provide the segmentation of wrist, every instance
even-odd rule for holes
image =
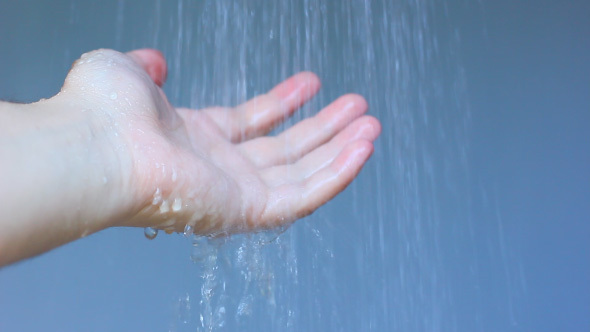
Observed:
[[[73,174],[70,180],[69,192],[77,193],[83,195],[78,203],[80,213],[78,218],[90,221],[98,230],[113,226],[119,226],[120,221],[133,212],[135,194],[131,191],[135,187],[132,182],[132,159],[129,147],[124,141],[119,132],[119,123],[108,116],[102,104],[93,102],[76,97],[61,94],[47,101],[47,105],[40,105],[43,110],[52,109],[57,110],[56,116],[59,120],[58,126],[69,130],[66,142],[69,147],[62,156],[65,161],[69,161],[67,167]]]
[[[126,188],[123,178],[124,161],[120,160],[112,144],[111,134],[102,129],[95,116],[59,95],[51,99],[28,105],[6,104],[0,105],[1,126],[0,139],[0,181],[2,185],[0,192],[0,222],[3,229],[0,238],[0,264],[31,256],[113,225],[126,213]]]

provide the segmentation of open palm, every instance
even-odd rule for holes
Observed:
[[[312,212],[344,189],[354,178],[373,151],[372,143],[380,133],[380,124],[375,118],[363,115],[368,108],[364,99],[357,95],[342,96],[313,117],[302,121],[277,136],[264,136],[317,92],[321,83],[313,73],[300,73],[286,80],[267,93],[234,108],[217,107],[195,110],[171,107],[160,87],[166,78],[166,62],[156,50],[139,50],[125,54],[102,49],[87,55],[75,64],[65,86],[86,87],[107,98],[102,112],[96,112],[102,125],[113,128],[113,146],[123,164],[124,187],[133,197],[132,208],[122,226],[148,226],[181,232],[188,224],[198,234],[231,233],[264,229],[287,224]],[[87,80],[89,74],[95,80]]]

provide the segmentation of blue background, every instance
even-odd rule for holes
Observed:
[[[0,1],[0,99],[29,102],[56,94],[71,63],[83,52],[101,47],[129,50],[138,47],[158,47],[167,55],[171,70],[167,91],[175,103],[194,105],[195,94],[206,103],[234,102],[263,91],[298,69],[315,69],[323,80],[325,91],[306,112],[349,90],[363,93],[385,126],[375,154],[356,183],[340,197],[281,236],[280,250],[290,243],[299,274],[283,272],[285,265],[271,253],[262,253],[276,280],[277,316],[285,318],[290,307],[296,312],[291,326],[266,311],[264,302],[245,323],[228,316],[228,330],[460,331],[590,331],[590,53],[590,3],[583,1],[449,1],[422,9],[420,2],[407,1],[372,7],[375,27],[379,27],[380,8],[391,23],[406,24],[397,43],[379,42],[387,33],[376,28],[366,40],[360,33],[363,22],[348,18],[344,14],[370,15],[356,7],[340,8],[339,2],[326,2],[325,13],[357,22],[349,39],[338,34],[337,24],[328,25],[334,51],[316,59],[304,43],[289,44],[292,64],[268,59],[269,75],[248,81],[247,96],[229,93],[208,98],[208,93],[228,85],[228,80],[244,78],[222,70],[225,64],[237,69],[241,58],[223,54],[214,59],[211,53],[216,38],[203,37],[203,46],[190,44],[189,30],[203,31],[225,12],[231,15],[221,37],[235,37],[232,27],[249,22],[243,6],[208,7],[197,1],[144,2],[124,1]],[[0,331],[156,331],[197,330],[202,267],[189,261],[191,242],[179,236],[159,236],[153,241],[145,240],[140,229],[110,229],[37,257],[0,270]],[[408,60],[393,78],[383,73],[395,66],[391,59],[406,59],[403,51],[416,46],[418,55],[429,52],[414,41],[423,35],[439,42],[440,49],[431,60]],[[401,158],[419,162],[416,171],[400,171],[413,163],[395,166],[396,157],[414,156],[399,141],[405,139],[426,157]],[[431,9],[429,28],[397,19],[412,16],[413,10],[424,13]],[[419,182],[434,178],[431,192],[428,184],[399,184],[404,175],[414,176]],[[211,84],[190,94],[182,87],[200,85],[189,74]],[[263,67],[267,57],[253,53],[251,67]],[[228,77],[208,78],[206,62]],[[227,270],[218,278],[240,284],[240,277]],[[428,165],[449,171],[443,175],[428,177]],[[427,110],[430,123],[413,116],[418,110]],[[440,126],[445,140],[428,136]],[[192,300],[190,310],[182,300],[188,293]],[[289,8],[303,21],[311,16],[299,15],[296,8]],[[259,4],[251,3],[252,11],[264,11]],[[191,311],[190,319],[181,318],[183,310]],[[389,90],[409,96],[388,96]],[[415,123],[414,133],[402,132]],[[200,22],[192,17],[214,17]],[[310,24],[313,33],[323,30]],[[245,45],[233,39],[239,50]],[[300,2],[313,8],[313,1]],[[374,53],[363,55],[368,46]],[[205,15],[204,9],[218,8]],[[388,113],[395,106],[403,110]]]

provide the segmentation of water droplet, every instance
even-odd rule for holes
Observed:
[[[185,227],[183,235],[186,237],[191,237],[189,236],[193,235],[193,226],[192,226],[188,224]]]
[[[182,200],[179,198],[175,198],[172,205],[172,210],[175,212],[177,212],[181,210],[182,206]]]
[[[156,205],[160,203],[162,199],[161,189],[157,188],[155,193],[154,194],[152,201],[152,205]]]
[[[156,238],[157,234],[158,234],[158,230],[151,227],[147,227],[145,228],[144,229],[144,234],[146,238],[151,240],[155,238]]]
[[[160,212],[161,213],[165,213],[169,212],[170,208],[169,209],[169,204],[167,200],[163,200],[159,208]]]
[[[110,94],[110,99],[112,100],[116,100],[118,96],[116,92],[115,94],[114,92]]]

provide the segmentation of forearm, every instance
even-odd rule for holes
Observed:
[[[121,188],[119,163],[115,160],[109,160],[113,154],[108,154],[107,136],[93,128],[84,111],[74,112],[64,110],[67,106],[56,100],[50,100],[42,103],[23,105],[0,103],[0,266],[41,253],[60,245],[77,239],[112,225],[125,211],[114,192]]]

